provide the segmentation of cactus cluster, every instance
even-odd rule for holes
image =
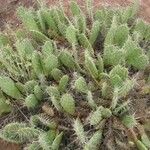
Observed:
[[[138,10],[138,1],[135,1],[132,5],[125,8],[102,8],[94,10],[92,0],[85,0],[86,8],[83,12],[75,0],[70,2],[70,15],[66,14],[63,7],[57,7],[49,8],[41,1],[38,9],[27,9],[23,7],[18,8],[17,13],[23,24],[23,28],[7,33],[0,34],[0,115],[14,111],[15,107],[14,102],[29,110],[27,118],[23,123],[16,120],[12,123],[10,123],[3,127],[0,132],[0,138],[9,141],[23,144],[25,150],[45,150],[72,149],[97,150],[105,148],[108,149],[129,149],[136,148],[140,150],[148,150],[150,147],[150,141],[144,125],[148,118],[143,122],[136,118],[132,109],[133,95],[137,89],[148,98],[150,94],[150,82],[149,80],[150,72],[149,68],[150,64],[150,51],[149,47],[150,41],[150,25],[141,20],[136,20],[136,14]],[[143,72],[144,81],[149,84],[139,88],[137,74]],[[116,129],[115,124],[119,124],[118,130],[120,133],[120,138],[114,134],[112,137],[111,135]],[[124,137],[126,141],[121,141]]]

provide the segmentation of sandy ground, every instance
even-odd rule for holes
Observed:
[[[15,12],[18,6],[22,5],[27,7],[34,6],[35,3],[33,2],[36,0],[0,0],[0,30],[4,30],[7,24],[8,24],[14,27],[17,27],[19,23],[17,19],[16,14]],[[150,22],[150,0],[141,0],[141,6],[139,14],[140,16],[141,17],[147,21]],[[94,0],[94,4],[95,6],[99,6],[104,4],[115,5],[127,5],[133,1],[131,0]],[[19,145],[7,143],[0,140],[0,150],[20,150],[21,148]],[[59,0],[46,0],[48,5],[52,6],[58,4]],[[69,0],[61,0],[63,1],[66,8],[67,9],[69,4]],[[78,1],[80,5],[84,5],[84,0],[76,0]]]

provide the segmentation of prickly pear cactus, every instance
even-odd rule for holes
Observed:
[[[74,1],[70,1],[70,15],[66,14],[61,1],[59,7],[48,8],[43,1],[38,1],[38,9],[27,9],[23,7],[18,8],[17,13],[24,27],[16,31],[6,32],[0,34],[0,115],[10,113],[9,117],[17,112],[22,118],[15,118],[12,123],[8,120],[8,124],[4,123],[0,133],[0,138],[12,142],[23,144],[24,149],[31,150],[80,150],[129,149],[148,150],[150,147],[150,142],[148,132],[149,114],[148,112],[150,93],[150,24],[146,23],[140,19],[136,19],[139,4],[137,0],[130,6],[123,8],[107,8],[94,9],[94,5],[92,0],[85,0],[85,8],[83,9]],[[141,109],[137,105],[143,97],[146,105]],[[144,112],[140,117],[139,110]]]

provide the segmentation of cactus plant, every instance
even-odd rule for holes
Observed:
[[[38,77],[42,74],[43,70],[41,60],[40,54],[38,52],[34,52],[32,55],[32,65],[35,72]]]
[[[85,0],[86,9],[82,8],[74,0],[70,2],[70,11],[72,12],[67,14],[60,0],[60,7],[48,7],[44,1],[39,0],[36,9],[20,7],[17,12],[23,24],[17,31],[10,30],[0,33],[0,114],[3,127],[0,131],[0,138],[12,142],[23,144],[22,148],[31,150],[36,149],[42,150],[81,149],[85,150],[114,149],[133,149],[133,146],[140,150],[146,150],[150,148],[149,139],[149,135],[147,131],[149,126],[143,125],[149,121],[149,105],[148,100],[150,92],[146,89],[149,85],[149,73],[150,57],[149,53],[150,25],[144,21],[135,17],[138,7],[137,0],[130,6],[123,8],[111,8],[105,7],[94,10],[93,0]],[[1,115],[11,112],[8,116],[1,116]],[[144,105],[138,105],[144,100]],[[139,130],[141,125],[143,130]],[[11,123],[13,117],[13,122]]]
[[[59,59],[63,65],[69,68],[70,69],[74,69],[75,67],[75,61],[72,56],[68,51],[62,51],[60,54]]]
[[[82,144],[85,144],[86,140],[86,135],[82,124],[80,120],[77,118],[74,122],[74,124],[73,124],[75,132],[79,139]]]
[[[1,134],[2,138],[6,139],[6,140],[15,142],[16,143],[24,143],[24,142],[32,140],[37,138],[39,133],[41,132],[38,130],[27,126],[26,124],[22,123],[14,122],[16,123],[11,123],[4,127],[4,128]]]
[[[51,71],[59,66],[58,60],[56,56],[52,54],[51,55],[50,53],[44,61],[44,65],[43,63],[44,67],[43,67],[47,75],[50,75]]]
[[[96,109],[97,110],[92,113],[91,114],[89,120],[91,125],[98,125],[102,119],[102,115],[101,110],[103,108],[99,107]]]
[[[34,88],[34,94],[36,98],[40,101],[42,100],[43,96],[43,92],[40,86],[38,85],[37,84]]]
[[[74,84],[76,90],[80,92],[87,93],[88,89],[87,83],[86,82],[84,78],[83,77],[79,77],[75,82],[75,86]]]
[[[59,91],[64,92],[66,90],[68,83],[69,79],[68,75],[65,75],[60,79],[58,87],[59,89]]]
[[[43,149],[50,149],[54,139],[55,139],[56,133],[55,131],[51,130],[45,133],[41,133],[40,137],[39,135],[39,140],[38,140],[40,144]]]
[[[34,107],[38,106],[38,101],[35,95],[33,94],[31,94],[28,96],[27,97],[25,100],[25,105],[29,108],[36,108]]]
[[[0,101],[0,116],[6,113],[7,113],[11,112],[12,108],[9,103],[9,101],[3,98],[1,98]]]
[[[16,86],[15,83],[11,78],[3,76],[0,76],[0,86],[1,90],[9,96],[16,99],[21,99],[22,97],[22,95]]]
[[[102,131],[100,130],[96,132],[95,132],[93,136],[91,138],[85,145],[84,150],[88,150],[93,149],[94,150],[98,149],[98,147],[101,143],[102,135]]]
[[[60,102],[61,105],[66,112],[72,115],[75,113],[75,101],[71,95],[69,94],[64,94],[61,99]]]

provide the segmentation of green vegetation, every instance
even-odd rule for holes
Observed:
[[[108,149],[129,149],[136,148],[140,150],[148,150],[150,147],[150,142],[148,132],[150,129],[147,125],[150,121],[146,112],[143,120],[136,113],[138,110],[134,103],[144,97],[146,103],[150,93],[150,24],[146,23],[140,19],[136,19],[136,15],[138,10],[138,2],[136,1],[132,5],[125,8],[103,8],[94,10],[92,0],[86,0],[86,11],[82,10],[75,1],[71,1],[70,6],[71,13],[69,16],[64,12],[64,8],[60,7],[48,8],[42,3],[37,10],[19,7],[17,13],[23,24],[23,29],[10,32],[4,32],[0,34],[0,116],[14,111],[17,105],[21,106],[19,113],[22,112],[27,117],[21,123],[17,117],[13,123],[4,124],[0,132],[0,138],[8,141],[23,144],[27,150],[48,150],[71,149],[97,150],[105,148]],[[141,79],[145,83],[140,84]],[[147,103],[145,110],[149,107]]]

